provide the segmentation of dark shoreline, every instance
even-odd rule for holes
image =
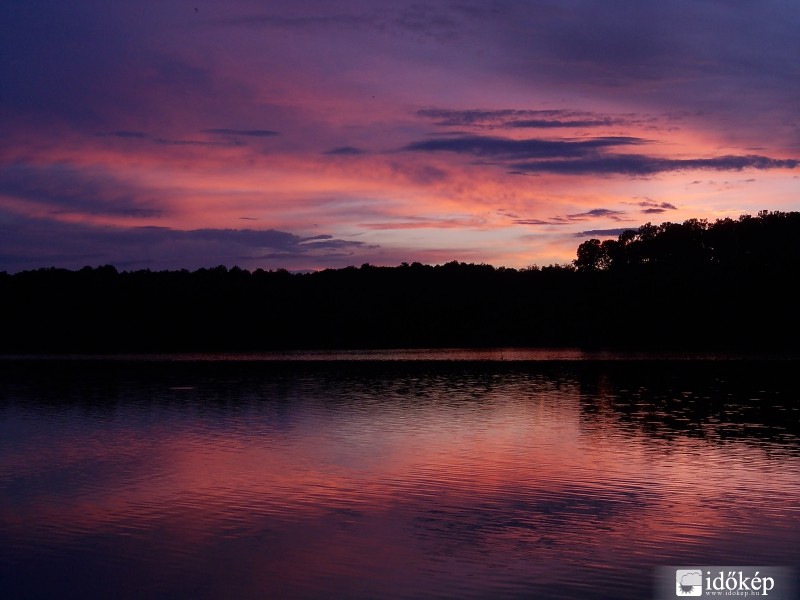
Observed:
[[[590,240],[580,245],[574,264],[520,270],[454,262],[436,266],[405,263],[397,267],[362,266],[308,273],[219,268],[194,270],[118,272],[112,265],[71,271],[56,268],[0,275],[0,310],[4,316],[0,355],[247,353],[291,351],[432,348],[581,348],[589,351],[784,354],[800,353],[800,301],[795,286],[800,277],[800,213],[761,212],[758,216],[709,223],[693,220],[680,224],[647,225],[621,234],[618,240]]]

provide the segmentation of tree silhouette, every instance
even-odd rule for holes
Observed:
[[[147,270],[121,272],[109,265],[72,271],[49,268],[12,274],[0,273],[0,308],[6,316],[0,346],[2,353],[227,352],[314,348],[485,346],[571,346],[659,348],[741,348],[751,350],[793,350],[800,336],[796,284],[800,271],[800,213],[764,212],[709,223],[695,218],[681,223],[646,224],[608,240],[589,239],[578,246],[574,264],[512,269],[452,261],[437,267],[416,262],[389,268],[371,265],[293,274],[284,269],[247,271],[238,267],[154,272]]]

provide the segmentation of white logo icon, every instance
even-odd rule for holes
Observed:
[[[692,570],[676,570],[676,596],[683,597],[702,596],[703,592],[702,581],[702,572],[699,568]]]

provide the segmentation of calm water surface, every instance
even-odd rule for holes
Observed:
[[[243,357],[239,360],[140,360],[0,361],[0,584],[4,598],[650,598],[655,568],[665,565],[797,565],[800,561],[800,395],[796,361],[716,360],[623,360],[617,357],[547,355],[543,361],[507,352],[377,356]]]

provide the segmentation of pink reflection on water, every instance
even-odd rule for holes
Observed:
[[[8,486],[0,510],[0,529],[23,554],[38,546],[71,547],[109,536],[122,540],[118,551],[141,566],[152,555],[163,555],[166,569],[196,569],[206,589],[237,591],[244,597],[260,589],[319,592],[320,587],[346,595],[370,595],[387,586],[411,595],[431,585],[467,590],[477,577],[487,589],[568,578],[560,564],[601,570],[628,562],[639,566],[665,564],[679,555],[709,562],[711,554],[741,564],[741,540],[747,538],[752,556],[789,558],[800,531],[793,502],[800,492],[798,457],[773,458],[749,444],[714,445],[700,439],[659,440],[607,418],[588,428],[580,412],[578,390],[569,381],[556,386],[547,381],[492,384],[475,394],[448,379],[450,394],[432,393],[425,385],[399,396],[396,388],[387,389],[385,398],[332,402],[330,396],[303,396],[284,408],[262,399],[221,410],[207,411],[202,403],[154,405],[140,410],[122,409],[101,419],[67,408],[55,419],[27,422],[32,434],[2,452],[0,478]]]

